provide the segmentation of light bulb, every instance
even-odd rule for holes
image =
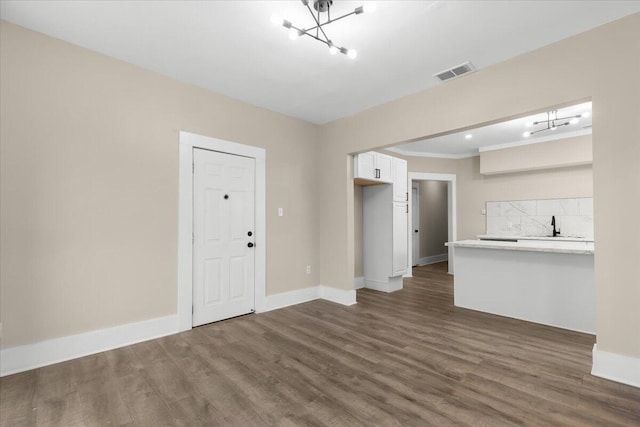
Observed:
[[[588,117],[592,114],[590,112],[586,112],[581,115],[583,117]]]
[[[531,134],[531,132],[527,131],[523,133],[524,138],[525,137],[529,137]]]
[[[291,40],[295,40],[299,37],[299,33],[298,30],[292,28],[292,29],[289,30],[289,37]]]
[[[529,121],[525,123],[526,128],[527,127],[529,127],[533,126],[533,122]]]
[[[349,49],[347,55],[348,57],[354,59],[357,57],[357,50],[353,49]]]
[[[270,19],[271,19],[272,24],[273,24],[278,26],[283,24],[284,20],[283,18],[276,14],[273,14]]]
[[[575,118],[571,120],[568,122],[571,124],[576,124],[580,121],[579,120],[578,118]]]
[[[376,8],[377,8],[375,3],[374,2],[370,2],[363,5],[363,11],[366,13],[370,13],[375,12]]]
[[[465,137],[465,139],[470,140],[468,139],[472,139],[473,135],[471,134],[466,134]]]
[[[334,55],[338,52],[338,48],[333,45],[330,45],[329,49],[329,53],[332,55]]]

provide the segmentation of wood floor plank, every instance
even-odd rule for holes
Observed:
[[[196,328],[186,332],[0,379],[0,424],[25,426],[114,425],[147,426],[444,426],[640,426],[640,389],[590,376],[593,336],[454,307],[452,277],[447,274],[446,262],[413,269],[414,277],[405,281],[403,290],[389,294],[363,289],[357,292],[358,305],[347,307],[320,300],[265,313],[240,317]]]
[[[111,425],[124,426],[133,424],[133,420],[121,394],[116,376],[110,366],[105,353],[80,358],[75,366],[81,403],[84,416],[84,425]]]

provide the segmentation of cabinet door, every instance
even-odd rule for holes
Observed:
[[[400,202],[408,202],[408,186],[407,163],[405,160],[393,157],[393,200]]]
[[[365,153],[360,153],[355,156],[355,169],[354,178],[360,178],[374,180],[376,179],[376,152],[367,152]]]
[[[407,203],[397,202],[393,202],[393,222],[392,245],[392,249],[393,253],[392,258],[392,263],[393,277],[405,274],[408,267],[408,224]]]
[[[378,180],[383,182],[392,183],[392,157],[390,156],[378,153],[374,153],[376,154],[376,166],[375,166],[378,170]]]

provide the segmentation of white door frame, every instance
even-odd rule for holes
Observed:
[[[266,153],[265,149],[180,131],[179,136],[179,191],[178,234],[178,267],[177,300],[178,331],[185,331],[192,328],[193,278],[193,149],[198,148],[247,157],[255,159],[255,312],[265,311],[266,305]]]
[[[448,241],[455,241],[457,237],[456,190],[456,174],[450,174],[422,173],[416,172],[408,172],[409,187],[411,187],[414,180],[421,181],[427,180],[438,181],[444,181],[448,183]],[[454,255],[453,247],[448,247],[448,274],[454,274]],[[413,255],[411,250],[409,253],[409,263],[408,276],[412,277]],[[407,230],[409,238],[410,246],[412,248],[413,242],[412,230],[409,226]],[[412,192],[410,192],[408,207],[411,216],[412,214]]]
[[[414,250],[414,244],[413,240],[415,240],[415,235],[416,224],[413,223],[413,217],[414,219],[413,213],[414,203],[413,197],[411,197],[411,201],[412,205],[410,210],[412,215],[411,218],[411,223],[410,232],[413,237],[411,241],[411,247],[411,266],[413,266],[413,262],[414,258],[413,256]],[[413,181],[410,182],[411,190],[411,196],[413,196],[413,189],[417,189],[416,194],[417,195],[415,204],[417,213],[418,221],[417,227],[419,228],[420,219],[419,214],[419,187],[417,183]],[[419,258],[420,245],[418,241],[418,256]],[[420,237],[420,231],[418,234],[418,240]]]

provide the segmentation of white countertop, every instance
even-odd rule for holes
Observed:
[[[510,241],[474,240],[465,240],[453,242],[447,242],[445,246],[485,249],[543,252],[592,255],[594,254],[594,243],[583,241],[578,242],[572,241],[558,241],[557,238],[553,241],[545,240],[521,240],[516,242]]]
[[[582,238],[578,237],[566,237],[560,236],[556,237],[546,236],[524,236],[520,235],[516,236],[494,235],[478,235],[477,238],[480,239],[485,239],[489,240],[493,239],[498,240],[516,240],[520,241],[527,240],[560,241],[573,242],[593,242],[593,239]]]

